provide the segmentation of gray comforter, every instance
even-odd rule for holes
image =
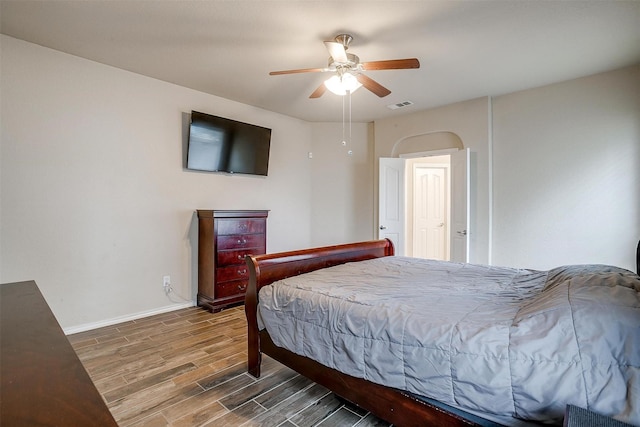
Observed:
[[[472,412],[550,423],[560,423],[567,403],[571,403],[640,426],[640,277],[626,270],[602,265],[566,266],[547,271],[526,270],[434,261],[396,256],[342,265],[286,279],[260,290],[259,317],[276,344],[350,375],[432,398]]]

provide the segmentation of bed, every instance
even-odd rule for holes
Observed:
[[[394,256],[393,246],[389,239],[247,257],[250,279],[245,302],[248,325],[248,371],[258,378],[262,353],[281,362],[346,399],[397,426],[425,425],[442,426],[521,426],[562,423],[567,404],[580,406],[631,424],[640,425],[640,277],[630,271],[610,266],[565,266],[546,271],[494,267],[433,261]]]

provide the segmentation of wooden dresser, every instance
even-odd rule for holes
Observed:
[[[0,426],[47,426],[118,427],[116,422],[68,340],[34,281],[0,284],[0,323],[1,335],[0,356]]]
[[[197,302],[199,306],[213,312],[234,304],[243,303],[249,276],[244,257],[249,254],[264,254],[266,250],[266,224],[268,211],[260,210],[198,210],[198,289]]]

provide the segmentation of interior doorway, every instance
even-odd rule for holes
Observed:
[[[469,149],[434,153],[433,157],[420,152],[420,156],[403,156],[399,158],[379,158],[378,239],[389,238],[394,244],[397,255],[465,262],[469,262],[469,246],[468,242],[469,220]]]

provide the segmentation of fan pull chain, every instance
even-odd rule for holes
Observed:
[[[345,98],[343,95],[342,100],[342,145],[345,146],[347,145],[345,133]]]
[[[351,144],[352,140],[352,118],[351,114],[352,110],[351,105],[351,91],[347,91],[349,98],[349,141]],[[353,154],[353,150],[348,150],[347,154],[350,156]]]
[[[342,96],[342,146],[347,147],[346,130],[346,116],[345,97],[347,96]],[[345,95],[348,95],[349,103],[348,119],[349,123],[349,144],[352,140],[352,122],[351,117],[352,110],[351,105],[351,91],[347,90]],[[350,157],[353,153],[353,151],[349,149],[347,153]]]

